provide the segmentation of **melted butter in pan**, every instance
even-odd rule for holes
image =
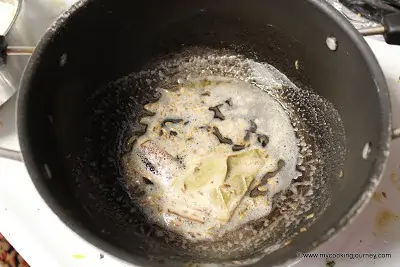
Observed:
[[[265,92],[256,87],[240,81],[223,78],[208,78],[191,82],[172,89],[161,89],[162,95],[159,101],[146,105],[146,109],[156,114],[151,117],[143,117],[141,122],[148,125],[147,132],[137,140],[131,153],[123,157],[129,183],[137,183],[145,193],[138,201],[149,220],[173,231],[178,232],[190,239],[213,239],[250,221],[266,216],[271,210],[271,199],[273,195],[287,188],[296,175],[295,169],[298,153],[296,138],[288,116],[282,106]],[[266,193],[250,198],[249,193],[261,181],[264,176],[276,170],[279,160],[286,162],[280,171],[258,190]],[[143,184],[143,177],[150,182]]]

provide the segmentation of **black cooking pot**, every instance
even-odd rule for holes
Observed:
[[[382,72],[372,52],[362,37],[349,22],[324,1],[314,0],[240,0],[98,1],[80,1],[61,16],[47,32],[36,48],[26,68],[18,95],[17,126],[23,160],[40,195],[65,224],[92,244],[117,257],[139,266],[178,266],[188,262],[246,264],[257,266],[271,266],[284,263],[295,258],[298,252],[307,252],[329,239],[352,220],[369,199],[380,180],[388,155],[392,131],[388,89]],[[313,193],[304,197],[303,202],[293,198],[294,193],[285,192],[274,199],[276,208],[266,219],[253,223],[251,231],[257,233],[249,239],[248,249],[228,247],[226,239],[219,242],[226,247],[217,253],[196,251],[196,244],[189,244],[186,250],[171,238],[167,240],[159,234],[162,229],[147,222],[137,206],[128,196],[120,181],[125,174],[119,160],[131,148],[123,144],[138,129],[138,118],[144,114],[143,104],[158,100],[156,90],[133,78],[119,79],[147,67],[161,58],[191,47],[197,47],[241,55],[246,58],[269,63],[286,75],[302,92],[287,85],[279,95],[295,113],[299,123],[298,129],[315,153],[310,158],[318,158],[318,168],[306,169],[295,192],[302,194],[311,189]],[[283,204],[291,202],[309,206],[309,209],[290,210]],[[18,158],[18,154],[2,150],[3,157]],[[325,101],[312,101],[318,95]],[[250,258],[259,259],[254,261],[245,261]],[[308,231],[299,231],[306,226]]]

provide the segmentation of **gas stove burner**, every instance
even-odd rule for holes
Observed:
[[[339,0],[342,4],[354,12],[372,21],[380,23],[383,16],[393,13],[400,12],[400,0]]]

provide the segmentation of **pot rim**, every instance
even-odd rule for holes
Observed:
[[[326,1],[316,0],[302,0],[310,3],[316,8],[338,24],[343,30],[347,32],[349,37],[359,49],[365,60],[370,71],[374,76],[374,80],[377,88],[381,111],[380,143],[378,145],[377,158],[372,166],[372,174],[365,183],[363,192],[351,206],[350,209],[345,212],[332,223],[329,231],[326,231],[324,235],[311,244],[307,246],[302,247],[302,252],[309,252],[329,240],[341,230],[351,223],[367,204],[376,188],[379,184],[382,178],[384,169],[388,158],[391,138],[391,113],[389,91],[381,68],[371,49],[359,32],[353,27],[351,23]],[[17,131],[23,160],[35,187],[43,199],[50,208],[68,228],[99,249],[121,260],[142,266],[148,266],[148,261],[135,257],[117,246],[105,241],[81,226],[79,226],[79,222],[72,218],[64,211],[62,206],[55,201],[52,194],[43,183],[41,176],[35,171],[34,164],[30,156],[32,152],[29,147],[29,142],[26,136],[27,128],[26,124],[27,118],[25,109],[27,98],[28,86],[40,61],[39,60],[43,50],[47,47],[59,28],[66,24],[70,15],[85,7],[86,4],[95,0],[81,0],[72,5],[68,10],[61,14],[58,18],[46,32],[37,45],[25,68],[18,93],[17,104]],[[298,250],[288,247],[289,251],[284,254],[288,257],[274,262],[274,265],[287,264],[292,261],[297,257]],[[262,259],[251,266],[262,266]],[[166,266],[155,262],[153,266]]]

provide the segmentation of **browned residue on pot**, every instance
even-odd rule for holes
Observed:
[[[392,170],[390,177],[390,179],[392,183],[392,184],[396,185],[398,184],[400,180],[398,176],[397,177],[397,172],[394,170]]]
[[[384,210],[379,211],[375,218],[375,228],[378,232],[382,232],[386,230],[390,225],[392,223],[399,220],[399,216],[393,212],[387,209],[382,209]]]
[[[390,175],[390,178],[391,182],[397,189],[398,190],[400,191],[400,179],[397,172],[394,170],[393,169]]]
[[[382,194],[378,192],[374,192],[373,197],[374,200],[378,202],[382,203]]]
[[[284,247],[285,247],[291,244],[292,242],[292,240],[288,240],[284,243]]]

